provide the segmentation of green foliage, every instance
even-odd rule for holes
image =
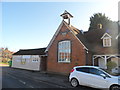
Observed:
[[[7,49],[9,48],[0,48],[0,54],[1,58],[0,56],[0,61],[4,63],[8,63],[8,60],[9,62],[12,58],[12,54],[14,53],[9,50]]]
[[[103,26],[101,27],[105,28],[108,27],[109,23],[113,22],[109,19],[109,18],[105,16],[106,15],[101,13],[98,13],[94,14],[94,15],[90,17],[90,25],[89,30],[93,30],[98,28],[98,24],[102,24]]]
[[[107,64],[107,69],[110,71],[116,67],[117,65],[115,62],[111,61],[110,60]]]

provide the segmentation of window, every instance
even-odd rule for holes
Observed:
[[[98,29],[102,29],[102,24],[98,24]]]
[[[68,40],[64,41],[62,41],[58,43],[58,62],[70,62],[70,58],[71,50],[71,42]]]
[[[25,64],[26,62],[26,58],[22,58],[21,60],[21,64]]]
[[[109,78],[111,77],[102,71],[94,68],[90,68],[89,71],[90,74],[92,74],[96,75],[101,76],[101,74],[103,74],[107,77]]]
[[[110,47],[111,45],[111,39],[112,37],[107,33],[105,33],[102,37],[101,39],[103,39],[103,47]]]
[[[103,72],[99,70],[94,68],[90,68],[89,71],[91,74],[100,75],[101,74],[105,74]]]
[[[31,56],[29,55],[23,55],[21,60],[21,64],[25,64],[27,60],[28,61],[29,60]]]
[[[34,62],[38,62],[38,60],[39,59],[35,58],[31,61]]]
[[[110,47],[111,45],[111,38],[106,37],[106,38],[103,39],[103,46],[106,47]]]
[[[89,68],[85,68],[87,67],[83,68],[76,68],[76,70],[81,72],[88,73],[89,73]]]

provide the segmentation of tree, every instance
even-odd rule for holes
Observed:
[[[112,21],[107,17],[105,16],[106,15],[101,13],[98,13],[94,14],[94,15],[90,17],[90,25],[89,30],[97,30],[98,28],[98,24],[100,27],[107,28]],[[102,25],[102,26],[101,27],[101,25]]]
[[[0,61],[4,62],[5,63],[6,63],[12,59],[12,57],[13,51],[12,53],[9,49],[8,51],[8,48],[0,48]]]

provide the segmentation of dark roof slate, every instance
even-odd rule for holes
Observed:
[[[76,36],[84,45],[88,50],[89,48],[89,44],[86,39],[84,35],[84,34],[85,33],[80,30],[72,26],[71,27],[71,28],[73,32]]]
[[[86,39],[89,44],[89,47],[92,47],[88,49],[96,54],[112,54],[116,53],[117,55],[118,51],[118,39],[117,41],[116,37],[118,34],[118,30],[117,25],[113,25],[115,26],[112,28],[107,27],[110,29],[106,29],[102,28],[104,29],[99,29],[88,31],[84,34]],[[110,47],[103,47],[103,42],[101,38],[105,33],[108,33],[112,38],[112,46]]]
[[[40,48],[36,49],[21,49],[17,52],[12,55],[45,55],[45,49],[47,48]]]
[[[83,44],[88,50],[89,48],[89,43],[87,43],[87,41],[84,35],[84,32],[83,32],[75,27],[71,25],[68,25],[68,23],[64,21],[64,22],[74,34]]]

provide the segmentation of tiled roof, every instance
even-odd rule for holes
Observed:
[[[73,32],[81,42],[85,45],[88,50],[89,48],[89,44],[86,39],[84,35],[84,34],[85,33],[71,25],[71,27],[70,27]]]
[[[107,27],[110,29],[107,29],[107,30],[103,28],[104,29],[98,29],[89,31],[85,33],[85,37],[90,46],[89,50],[95,53],[96,54],[109,54],[107,53],[112,54],[118,54],[118,39],[116,39],[117,34],[118,36],[118,31],[117,24],[115,25],[114,23],[114,27],[111,27],[113,28]],[[105,33],[108,33],[112,38],[111,37],[112,41],[112,46],[110,47],[103,47],[103,42],[101,38]]]
[[[120,48],[119,50],[120,46],[119,48],[120,42],[119,44],[120,39],[116,39],[116,37],[118,34],[118,28],[116,23],[113,23],[112,28],[111,26],[107,27],[110,29],[104,29],[106,28],[100,29],[98,29],[85,32],[82,33],[80,30],[71,25],[70,26],[68,25],[69,27],[77,37],[87,48],[87,49],[95,54],[109,54],[107,53],[112,54],[120,54],[120,50],[119,52]],[[108,48],[103,47],[103,42],[101,38],[105,33],[108,33],[112,38],[112,46]]]
[[[21,49],[17,52],[12,55],[45,55],[45,49],[47,48],[40,48],[36,49]]]
[[[78,38],[85,47],[87,50],[89,48],[88,45],[87,41],[84,35],[84,34],[85,33],[71,25],[68,25],[69,24],[64,21],[65,25],[67,25],[71,31],[72,31],[74,35]]]

